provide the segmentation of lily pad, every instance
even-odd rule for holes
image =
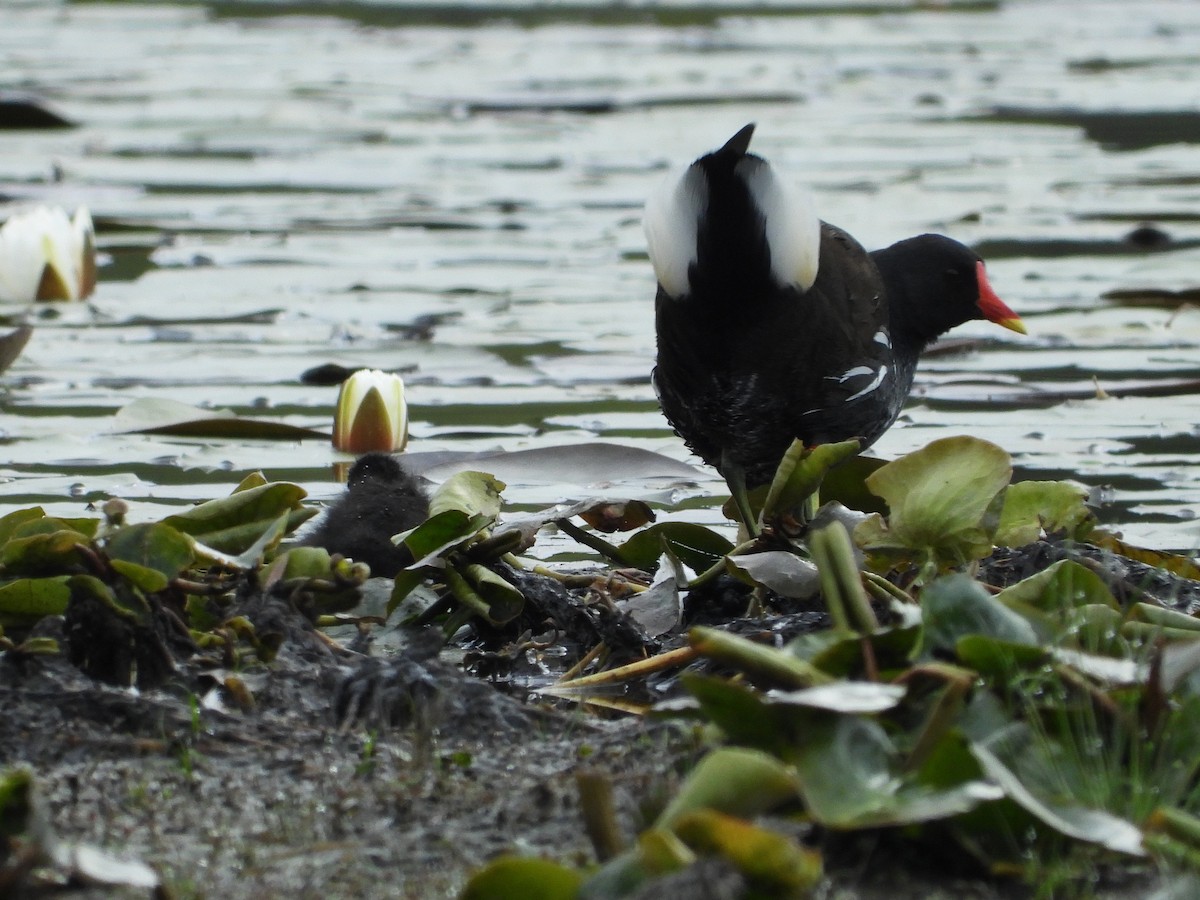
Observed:
[[[330,439],[329,433],[269,420],[241,417],[229,410],[208,410],[165,398],[141,398],[116,411],[113,421],[113,430],[118,433],[132,433],[246,440],[295,440],[309,438]]]
[[[858,525],[855,536],[860,545],[870,551],[914,551],[928,554],[940,562],[955,564],[984,557],[991,552],[995,523],[989,515],[1013,474],[1010,456],[998,446],[973,437],[961,436],[941,439],[880,468],[867,478],[867,487],[887,502],[889,513],[886,520],[877,515]]]

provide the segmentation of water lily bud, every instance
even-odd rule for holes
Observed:
[[[62,208],[39,206],[24,212],[13,214],[0,228],[0,302],[21,303],[43,301],[84,299],[93,293],[96,282],[96,250],[93,224],[88,209],[80,207],[72,220]]]
[[[333,445],[340,450],[356,453],[375,451],[392,452],[402,450],[407,443],[408,423],[403,381],[400,375],[365,369],[355,372],[342,383],[335,414]]]

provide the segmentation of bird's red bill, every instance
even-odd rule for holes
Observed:
[[[1001,326],[1022,334],[1027,334],[1025,325],[1018,315],[1003,302],[994,291],[987,279],[984,265],[981,260],[976,265],[979,295],[977,304],[984,318]]]

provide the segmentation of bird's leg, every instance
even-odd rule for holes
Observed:
[[[757,521],[751,510],[746,484],[744,470],[740,464],[730,461],[727,454],[723,453],[721,469],[731,493],[734,505],[750,539],[756,538],[760,532]]]

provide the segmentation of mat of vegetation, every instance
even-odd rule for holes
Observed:
[[[485,472],[459,472],[436,489],[425,521],[396,537],[407,563],[393,579],[373,578],[364,564],[289,538],[311,514],[298,486],[252,478],[231,494],[154,523],[126,524],[120,500],[93,517],[58,520],[33,507],[0,520],[0,895],[135,896],[795,897],[808,896],[1194,896],[1200,864],[1200,583],[1191,560],[1135,549],[1094,528],[1084,488],[1071,482],[1015,482],[1003,450],[973,438],[948,438],[886,465],[857,457],[853,445],[792,449],[770,489],[756,498],[740,545],[696,524],[655,522],[646,504],[615,500],[502,517],[501,483]],[[546,527],[567,531],[598,552],[607,565],[575,573],[548,570],[522,556]]]

